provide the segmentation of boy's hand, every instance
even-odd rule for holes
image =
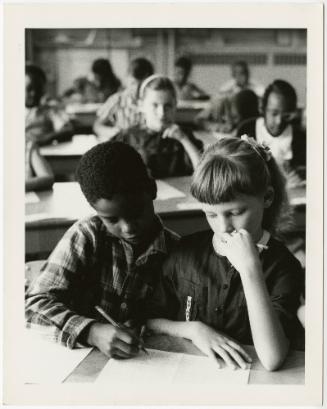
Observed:
[[[191,325],[195,324],[192,337],[192,341],[198,348],[212,359],[220,366],[216,356],[217,355],[224,361],[226,365],[232,369],[240,368],[245,369],[249,366],[247,365],[252,362],[252,358],[248,354],[239,344],[224,334],[218,332],[201,322],[192,322]]]
[[[138,339],[135,335],[133,330],[126,327],[117,328],[109,324],[95,323],[90,326],[87,343],[96,347],[107,356],[112,358],[123,359],[130,358],[138,354],[139,350],[139,344]]]
[[[240,274],[250,274],[257,271],[261,271],[261,262],[260,262],[258,249],[252,239],[251,235],[244,229],[240,229],[238,232],[228,233],[224,233],[222,236],[222,243],[221,245],[224,253],[230,262],[234,267]]]
[[[173,125],[167,128],[163,133],[162,138],[172,138],[177,140],[180,142],[188,137],[185,134],[177,124],[173,124]]]

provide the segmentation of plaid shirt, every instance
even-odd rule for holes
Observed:
[[[102,124],[111,126],[115,126],[121,129],[126,129],[139,123],[141,123],[142,119],[142,115],[138,108],[138,101],[131,92],[127,89],[113,95],[108,98],[105,102],[99,109],[97,113],[98,118]]]
[[[25,311],[28,327],[34,327],[47,326],[46,335],[51,338],[71,348],[82,345],[84,337],[81,333],[94,321],[104,321],[94,308],[98,304],[117,321],[123,322],[129,319],[144,319],[147,312],[153,289],[160,276],[162,262],[170,251],[178,239],[177,235],[164,228],[158,218],[158,234],[146,251],[135,259],[132,247],[111,235],[98,216],[93,216],[86,219],[76,222],[65,234],[43,267],[41,273],[31,285],[26,294]]]

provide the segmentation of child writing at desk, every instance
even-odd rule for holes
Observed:
[[[131,127],[117,135],[113,140],[124,142],[131,145],[139,152],[154,178],[164,178],[176,176],[184,176],[192,174],[195,167],[199,160],[202,147],[202,143],[195,138],[191,133],[187,133],[174,123],[177,102],[176,91],[173,84],[169,78],[158,75],[154,75],[147,78],[142,84],[140,90],[140,98],[141,110],[144,117],[145,123]]]
[[[152,309],[153,315],[166,317],[147,321],[150,330],[190,339],[196,346],[210,357],[223,359],[228,366],[244,368],[251,359],[241,344],[253,344],[261,362],[267,370],[276,370],[283,362],[299,326],[296,317],[302,287],[300,263],[274,235],[278,228],[286,197],[283,178],[269,150],[250,139],[244,140],[230,137],[222,139],[207,149],[194,173],[191,192],[200,202],[212,231],[200,232],[183,238],[165,263],[163,280],[157,291],[161,313]]]
[[[45,335],[70,348],[81,346],[95,346],[106,355],[116,358],[128,358],[136,355],[139,351],[139,330],[146,304],[159,277],[162,262],[175,244],[177,236],[165,228],[154,212],[153,201],[156,196],[156,183],[148,174],[140,156],[132,147],[122,143],[105,142],[96,146],[83,155],[77,170],[77,177],[84,195],[97,214],[89,217],[75,223],[65,234],[56,247],[43,267],[41,273],[32,283],[27,291],[25,307],[27,326],[33,328],[44,329]],[[102,316],[96,309],[97,305],[115,321],[122,324],[129,321],[129,326],[117,327],[104,321]]]

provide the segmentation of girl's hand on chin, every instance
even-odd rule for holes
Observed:
[[[240,229],[238,232],[226,233],[222,234],[222,244],[221,246],[223,250],[225,255],[237,271],[241,274],[249,274],[254,272],[261,271],[261,262],[260,262],[258,249],[252,239],[251,235],[244,229]]]
[[[186,138],[186,136],[177,124],[172,124],[172,125],[165,129],[165,130],[163,133],[162,138],[172,138],[177,140],[181,142],[182,140]]]

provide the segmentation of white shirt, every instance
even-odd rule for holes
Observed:
[[[278,137],[273,137],[268,131],[265,125],[263,116],[256,120],[256,127],[255,131],[256,137],[257,142],[265,145],[269,147],[273,156],[278,164],[281,166],[287,161],[291,160],[293,158],[292,145],[293,133],[292,126],[288,125],[282,133]]]

